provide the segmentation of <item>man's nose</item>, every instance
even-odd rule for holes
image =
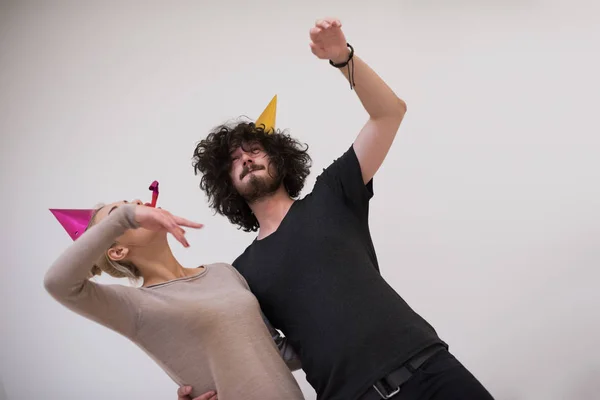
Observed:
[[[244,155],[243,161],[243,165],[246,166],[248,166],[252,164],[253,162],[252,158],[246,155]]]

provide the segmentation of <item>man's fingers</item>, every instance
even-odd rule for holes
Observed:
[[[179,387],[177,391],[178,399],[179,400],[186,400],[187,396],[191,391],[192,388],[189,386],[182,386],[184,387]]]
[[[312,53],[316,56],[320,58],[323,58],[324,56],[324,51],[319,45],[312,42],[311,41],[310,45]]]
[[[318,27],[312,27],[309,32],[312,40],[313,40],[317,39],[318,35],[322,32],[322,29]]]
[[[316,20],[315,25],[315,26],[320,28],[323,29],[327,29],[330,27],[334,27],[338,28],[341,27],[341,23],[339,19],[335,18],[323,18],[325,19],[320,19]]]
[[[180,387],[177,392],[178,396],[178,400],[190,400],[189,394],[191,393],[192,389],[190,386],[183,386],[185,387]],[[203,394],[193,399],[194,400],[218,400],[217,393],[214,391],[210,391],[208,392]]]
[[[212,391],[205,393],[193,399],[194,400],[216,400],[216,392]]]
[[[320,49],[319,48],[315,43],[311,42],[310,45],[311,50],[316,56],[316,52]]]

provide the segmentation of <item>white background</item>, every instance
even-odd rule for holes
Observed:
[[[308,30],[319,16],[338,15],[357,54],[367,61],[408,104],[408,112],[390,154],[376,178],[370,223],[383,274],[411,305],[435,326],[454,352],[499,399],[600,399],[599,303],[600,219],[599,59],[598,6],[591,1],[411,0],[265,2],[228,0],[151,2],[2,1],[0,8],[0,92],[2,255],[0,270],[0,399],[175,399],[176,386],[141,350],[117,334],[78,316],[54,302],[41,286],[46,269],[71,241],[47,208],[90,208],[98,202],[135,198],[150,199],[149,182],[160,180],[160,206],[207,225],[201,232],[188,234],[192,249],[184,250],[173,241],[176,254],[188,267],[219,261],[231,262],[255,236],[240,231],[209,210],[190,165],[194,145],[215,125],[243,114],[255,119],[274,94],[279,94],[278,125],[310,145],[314,164],[305,192],[312,188],[316,175],[350,145],[367,116],[340,73],[309,53]],[[296,374],[308,399],[316,398],[301,372]]]

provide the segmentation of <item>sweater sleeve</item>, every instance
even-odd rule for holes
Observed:
[[[120,285],[108,285],[91,282],[88,278],[93,265],[115,241],[119,237],[128,229],[134,229],[138,227],[135,221],[135,205],[127,204],[119,207],[99,223],[89,229],[63,252],[50,267],[45,276],[44,281],[45,288],[54,299],[72,311],[128,337],[132,337],[135,333],[139,310],[139,303],[136,299],[137,289]]]
[[[291,371],[295,371],[302,368],[302,364],[299,356],[289,342],[287,338],[281,335],[278,330],[276,330],[261,310],[261,316],[273,340],[278,348],[282,358]],[[247,290],[251,291],[250,287],[245,279],[236,268],[228,264],[223,264],[235,274],[242,284]]]

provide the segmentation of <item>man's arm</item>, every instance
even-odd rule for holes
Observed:
[[[406,105],[378,75],[358,56],[354,55],[347,66],[340,68],[345,77],[349,80],[363,106],[369,115],[369,119],[360,132],[353,145],[362,171],[363,180],[365,184],[371,180],[384,161],[406,112]],[[350,51],[346,44],[346,39],[341,29],[341,23],[336,19],[324,19],[317,22],[310,32],[312,42],[311,49],[317,57],[330,60],[335,64],[345,63],[350,55]]]
[[[294,348],[290,345],[286,337],[284,337],[275,329],[267,318],[261,312],[263,320],[269,331],[274,342],[279,350],[281,356],[284,361],[290,370],[290,371],[294,371],[298,370],[302,368],[302,364],[300,359]]]
[[[359,99],[369,115],[369,119],[363,127],[354,142],[353,146],[360,164],[364,183],[369,182],[381,166],[393,142],[406,111],[406,105],[368,65],[355,54],[353,60],[355,70],[353,80],[355,84],[354,88]],[[348,68],[341,68],[343,73],[348,79]]]

